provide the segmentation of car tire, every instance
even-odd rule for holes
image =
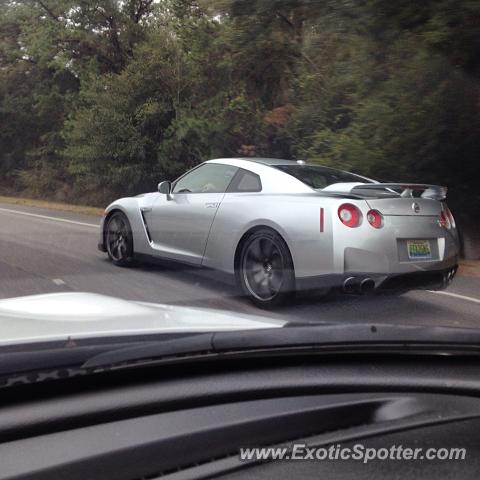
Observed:
[[[133,237],[131,227],[127,217],[121,212],[115,212],[107,219],[105,230],[105,244],[107,252],[109,258],[115,265],[124,267],[133,265],[134,254],[133,245]]]
[[[256,231],[246,239],[242,245],[238,270],[238,279],[243,291],[255,305],[261,308],[273,308],[284,304],[293,298],[295,291],[295,279],[293,263],[288,247],[280,235],[271,229],[263,228]]]

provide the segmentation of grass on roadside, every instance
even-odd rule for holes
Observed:
[[[54,202],[34,199],[3,196],[0,195],[0,203],[29,206],[49,209],[61,211],[78,213],[90,215],[101,216],[103,213],[103,209],[95,207],[69,204],[58,202]]]
[[[459,265],[459,274],[463,276],[480,278],[480,260],[460,260]]]

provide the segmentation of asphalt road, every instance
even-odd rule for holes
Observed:
[[[410,292],[401,296],[358,296],[332,295],[322,298],[310,296],[297,300],[294,304],[272,312],[260,311],[239,295],[233,286],[220,282],[215,273],[188,268],[179,268],[142,264],[134,268],[118,268],[109,262],[105,254],[97,250],[98,217],[0,203],[0,298],[66,291],[93,292],[127,299],[160,303],[204,307],[264,315],[302,322],[352,322],[397,323],[480,327],[480,278],[457,276],[452,286],[440,293],[421,291]]]

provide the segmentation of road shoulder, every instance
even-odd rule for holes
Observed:
[[[81,205],[77,205],[59,202],[53,202],[49,201],[26,198],[2,196],[0,194],[0,204],[12,205],[19,206],[32,207],[46,210],[50,210],[63,212],[76,213],[94,216],[101,216],[103,212],[103,209],[95,207]]]

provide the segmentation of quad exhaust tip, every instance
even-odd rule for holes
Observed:
[[[358,288],[359,284],[356,278],[354,277],[349,277],[343,281],[343,292],[348,293],[352,294],[356,292]]]
[[[365,294],[373,292],[375,288],[375,283],[373,279],[369,278],[348,277],[343,283],[343,292],[351,294]]]
[[[365,294],[373,292],[375,288],[375,283],[373,279],[369,278],[366,278],[361,281],[360,286],[360,293]]]
[[[446,285],[450,284],[455,276],[457,269],[457,267],[455,267],[451,269],[444,275],[444,282]]]

